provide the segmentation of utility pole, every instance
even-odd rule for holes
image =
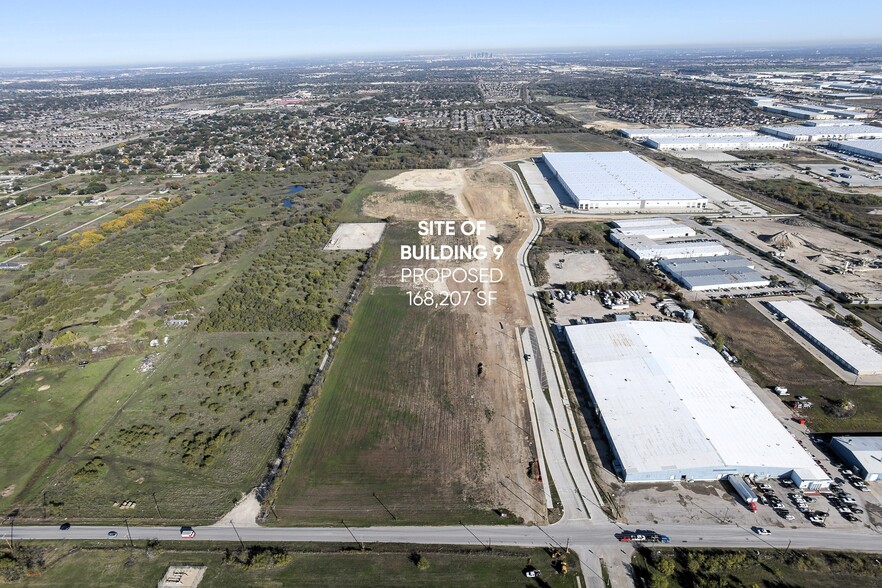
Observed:
[[[155,496],[155,492],[152,492],[152,496],[155,506],[155,507],[160,518],[161,519],[163,518],[160,509],[159,509],[157,500]]]
[[[240,543],[241,547],[243,551],[245,550],[245,546],[243,541],[236,528],[234,523],[232,519],[231,518],[230,522],[233,529]]]
[[[361,550],[364,551],[365,549],[364,544],[358,540],[352,531],[346,524],[344,520],[341,520],[341,522],[346,529],[352,537],[359,545]]]
[[[132,539],[128,522],[128,518],[124,519],[128,537],[130,542],[130,546],[134,548],[134,544]]]

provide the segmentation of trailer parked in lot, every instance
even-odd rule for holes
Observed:
[[[751,511],[756,512],[758,499],[757,495],[752,491],[750,487],[741,476],[735,474],[731,474],[726,477],[728,482],[729,482]]]

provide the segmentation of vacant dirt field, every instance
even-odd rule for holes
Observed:
[[[805,395],[815,404],[812,409],[801,411],[807,416],[810,428],[816,432],[863,432],[878,431],[882,426],[882,387],[850,386],[842,381],[809,353],[747,302],[739,301],[724,307],[716,303],[698,305],[699,317],[710,329],[723,335],[728,345],[742,361],[758,384],[768,387],[778,385],[788,387],[792,396]],[[857,409],[853,416],[842,418],[831,416],[824,411],[833,401],[846,397],[856,401]]]
[[[457,216],[489,221],[488,234],[477,239],[506,246],[502,260],[465,263],[501,268],[503,281],[492,285],[499,302],[481,308],[473,297],[469,303],[453,308],[431,308],[410,305],[404,289],[420,290],[398,281],[401,266],[445,267],[445,262],[401,262],[399,245],[420,243],[414,222],[399,222],[388,226],[371,292],[360,303],[331,368],[309,430],[281,488],[274,512],[287,524],[336,524],[342,519],[351,524],[491,522],[512,522],[488,511],[502,507],[529,521],[540,521],[544,515],[541,485],[526,476],[533,453],[528,410],[515,334],[527,317],[514,263],[518,244],[527,235],[528,221],[511,176],[499,165],[456,171],[461,181],[456,196]],[[441,177],[443,189],[453,190],[458,182],[433,170],[402,173],[408,181],[390,180],[398,187],[438,190],[430,178]],[[378,207],[390,192],[371,193]],[[454,218],[446,212],[410,218]],[[466,290],[462,285],[446,284],[450,290]]]
[[[463,170],[450,170],[441,169],[437,170],[417,170],[407,171],[386,180],[385,183],[400,191],[411,192],[419,191],[442,192],[456,196],[461,193],[464,185]]]
[[[791,260],[799,269],[842,292],[855,292],[863,294],[872,299],[877,298],[882,290],[882,269],[869,267],[869,263],[882,257],[882,251],[872,246],[855,240],[801,219],[773,219],[727,220],[723,226],[740,238],[758,247],[769,250],[776,248],[782,252],[785,260]],[[848,273],[834,273],[845,268],[848,263]]]

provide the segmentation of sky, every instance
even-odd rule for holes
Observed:
[[[798,2],[758,1],[720,2],[713,0],[557,0],[553,2],[510,0],[333,0],[305,2],[301,0],[176,0],[152,0],[137,2],[94,0],[0,0],[0,67],[111,65],[205,62],[409,52],[459,52],[527,49],[632,47],[818,44],[882,41],[882,3],[878,0],[839,2],[804,0]]]

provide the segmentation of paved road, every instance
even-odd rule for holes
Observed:
[[[533,389],[546,463],[564,508],[563,521],[585,520],[587,516],[595,520],[607,520],[606,514],[600,509],[600,502],[593,483],[587,471],[587,462],[577,434],[574,420],[562,380],[553,345],[540,306],[536,288],[532,284],[527,263],[527,254],[541,231],[542,227],[518,175],[512,171],[512,176],[515,180],[531,219],[533,225],[531,234],[518,251],[517,258],[519,274],[525,294],[532,324],[537,336],[540,349],[540,357],[534,357],[529,361],[542,362],[547,378],[548,393],[547,398],[542,390]]]
[[[252,527],[240,528],[217,526],[195,527],[197,540],[208,541],[286,542],[389,543],[533,546],[561,545],[584,546],[590,549],[618,545],[615,535],[624,527],[604,521],[591,523],[560,523],[549,526],[479,526],[407,527],[332,528]],[[861,528],[845,531],[809,528],[773,530],[772,535],[761,537],[752,532],[750,528],[732,524],[711,525],[663,525],[650,528],[671,537],[671,545],[749,547],[807,549],[840,549],[873,552],[882,551],[882,535]],[[116,541],[136,540],[141,541],[150,539],[182,541],[179,527],[128,527],[123,524],[112,526],[73,526],[65,532],[57,526],[9,526],[8,522],[0,530],[0,541],[24,539],[33,540],[93,540],[108,539],[108,532],[117,532]]]

